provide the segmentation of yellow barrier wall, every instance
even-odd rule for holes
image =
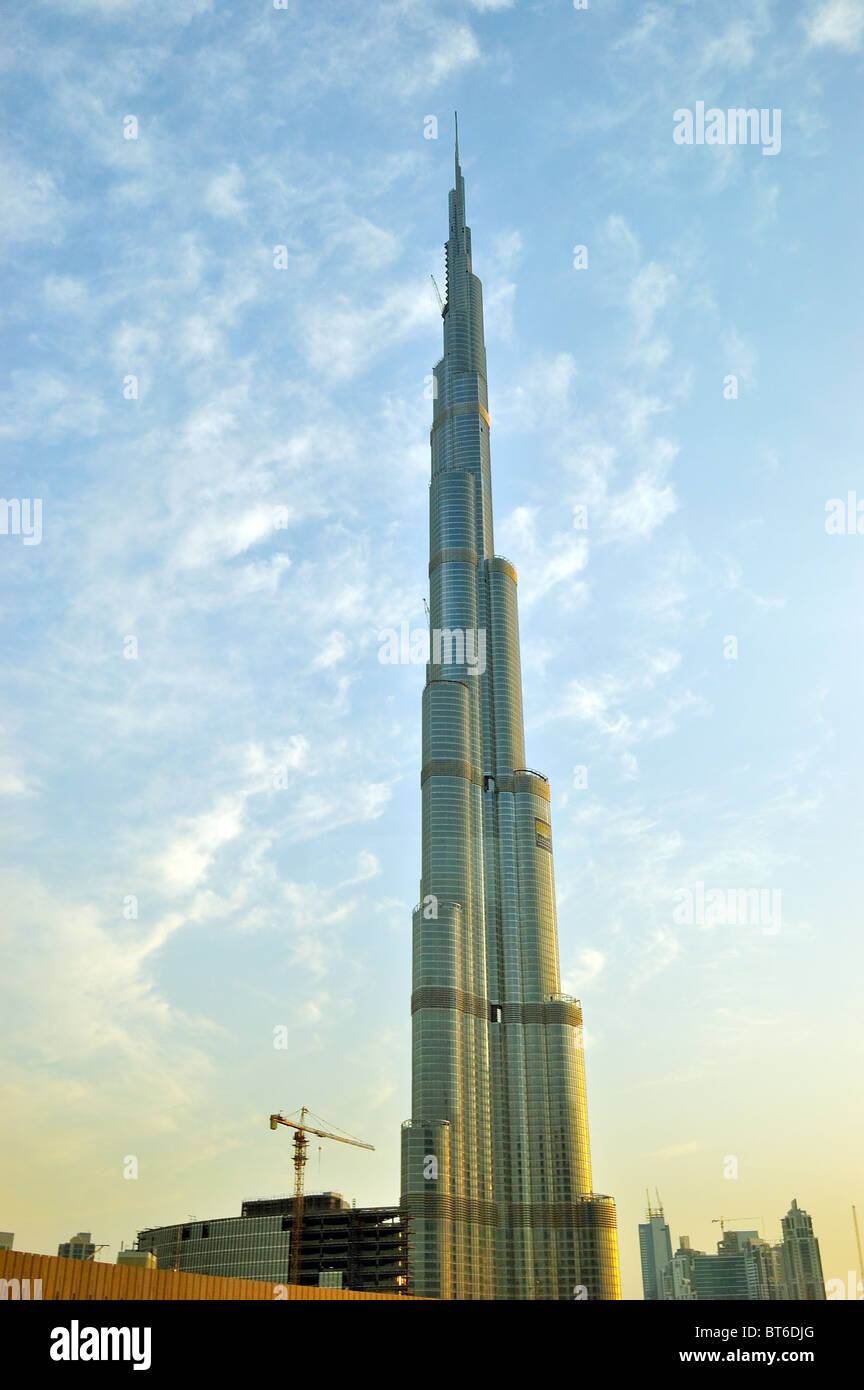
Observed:
[[[0,1251],[0,1280],[30,1280],[30,1298],[35,1296],[34,1280],[42,1280],[41,1300],[125,1300],[129,1301],[174,1300],[339,1301],[347,1300],[415,1301],[400,1295],[288,1285],[275,1286],[268,1282],[145,1269],[12,1251]],[[6,1298],[15,1297],[14,1287],[6,1291]],[[274,1299],[274,1286],[279,1288],[279,1297]]]

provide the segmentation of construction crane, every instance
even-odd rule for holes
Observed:
[[[434,275],[430,275],[435,291],[441,312],[443,317],[445,309],[445,305],[436,281]]]
[[[712,1224],[717,1224],[718,1222],[721,1226],[721,1234],[725,1234],[725,1229],[726,1223],[733,1221],[750,1220],[758,1219],[754,1217],[732,1218],[721,1217],[712,1219]],[[762,1219],[760,1216],[760,1227],[762,1224]]]
[[[857,1214],[855,1205],[853,1203],[852,1208],[853,1221],[855,1232],[858,1259],[859,1273],[860,1277],[864,1280],[864,1261],[862,1261],[862,1251],[860,1235]]]
[[[289,1284],[300,1284],[300,1258],[304,1200],[304,1168],[307,1160],[308,1134],[341,1142],[374,1151],[374,1146],[352,1138],[320,1130],[305,1123],[305,1116],[311,1113],[305,1105],[300,1111],[300,1123],[295,1122],[278,1114],[270,1114],[269,1121],[271,1130],[276,1130],[279,1124],[291,1127],[295,1132],[293,1136],[294,1151],[293,1160],[295,1172],[294,1201],[290,1257]]]

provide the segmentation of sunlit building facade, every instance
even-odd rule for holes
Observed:
[[[516,572],[510,561],[494,553],[486,369],[481,285],[473,270],[457,141],[455,183],[449,201],[443,357],[434,370],[430,507],[430,660],[423,697],[422,786],[422,877],[413,926],[412,1115],[402,1134],[402,1205],[410,1213],[412,1292],[425,1296],[460,1299],[620,1299],[614,1202],[592,1193],[579,1001],[560,992],[549,781],[525,765]]]

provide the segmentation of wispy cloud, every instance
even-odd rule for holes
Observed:
[[[803,19],[810,43],[815,47],[834,47],[846,52],[859,51],[864,30],[864,3],[860,0],[826,0]]]

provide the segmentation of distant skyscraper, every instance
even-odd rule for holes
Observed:
[[[798,1207],[797,1200],[793,1199],[788,1213],[781,1221],[783,1237],[783,1265],[788,1299],[804,1301],[825,1301],[826,1296],[818,1241],[813,1233],[812,1219],[807,1213]]]
[[[672,1260],[672,1249],[669,1227],[665,1221],[662,1205],[652,1208],[649,1203],[647,1210],[647,1222],[639,1224],[639,1238],[644,1300],[650,1301],[663,1299],[662,1273],[664,1269]]]
[[[718,1254],[712,1255],[692,1248],[688,1237],[680,1236],[679,1247],[670,1263],[661,1272],[661,1297],[670,1300],[710,1301],[749,1300],[757,1296],[755,1292],[756,1283],[749,1251],[749,1239],[758,1237],[756,1232],[737,1233],[729,1232],[718,1245]]]
[[[771,1245],[766,1239],[752,1239],[747,1248],[749,1259],[749,1267],[754,1291],[752,1295],[755,1299],[772,1301],[787,1300],[789,1296],[784,1276],[782,1258],[782,1245]]]
[[[682,1236],[675,1255],[659,1270],[657,1297],[665,1299],[709,1300],[798,1301],[826,1299],[818,1243],[813,1235],[811,1218],[793,1202],[790,1211],[782,1220],[783,1245],[772,1245],[754,1230],[725,1230],[714,1256],[691,1249],[689,1238]],[[650,1218],[657,1214],[649,1209],[649,1225],[640,1225],[640,1243],[643,1259],[643,1283],[647,1299],[649,1284],[646,1274],[646,1248],[649,1244]]]
[[[413,1293],[459,1299],[620,1299],[614,1202],[592,1193],[579,1002],[560,993],[548,780],[525,766],[515,568],[494,553],[486,371],[481,284],[473,271],[457,140],[454,190],[450,194],[443,357],[434,370],[430,512],[430,659],[423,699],[422,834],[421,901],[414,913],[412,1118],[402,1129],[402,1202],[411,1214]]]
[[[78,1260],[88,1260],[93,1258],[97,1247],[91,1240],[91,1232],[80,1232],[70,1238],[68,1242],[58,1245],[58,1256],[60,1257]]]

